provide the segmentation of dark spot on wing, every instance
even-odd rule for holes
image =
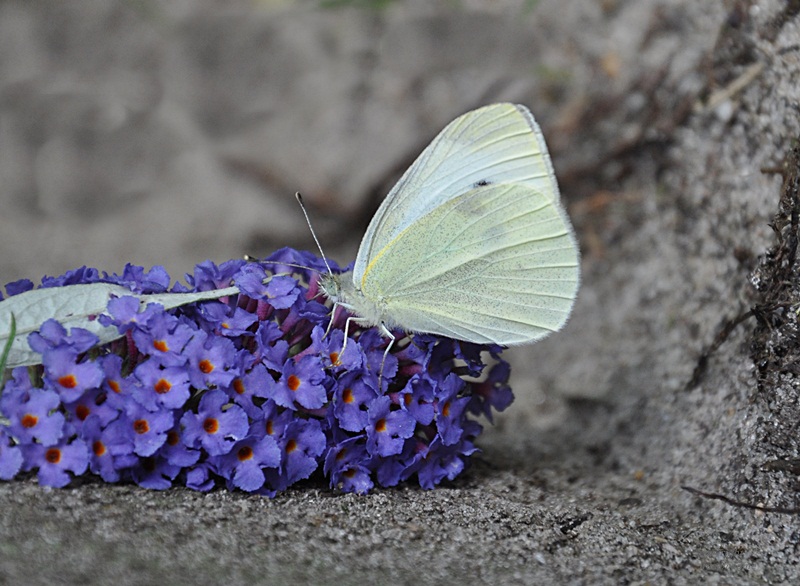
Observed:
[[[491,182],[485,179],[481,179],[473,184],[473,188],[481,187],[490,185],[492,183]]]

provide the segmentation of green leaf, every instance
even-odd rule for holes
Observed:
[[[320,7],[324,9],[338,8],[350,6],[371,9],[383,9],[396,0],[320,0]]]
[[[16,320],[14,315],[12,312],[10,320],[10,324],[9,337],[5,344],[4,343],[2,354],[0,354],[0,391],[1,393],[4,386],[5,380],[4,378],[7,360],[10,352],[12,343],[16,335]]]
[[[79,327],[90,331],[99,337],[101,344],[108,343],[121,337],[116,327],[105,327],[95,318],[105,312],[109,300],[115,297],[132,296],[139,298],[142,309],[149,303],[158,303],[168,309],[203,300],[215,299],[229,295],[238,294],[238,288],[234,287],[194,293],[169,293],[149,295],[136,294],[124,287],[105,283],[92,283],[32,290],[0,301],[0,343],[8,350],[4,352],[7,369],[41,363],[41,355],[30,348],[26,339],[30,333],[38,331],[47,319],[55,319],[67,329]]]

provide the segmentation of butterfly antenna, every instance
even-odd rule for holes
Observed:
[[[243,259],[247,262],[269,264],[285,266],[301,269],[313,272],[319,273],[319,270],[304,265],[288,262],[276,260],[262,259],[249,254],[244,254]]]
[[[295,196],[300,206],[305,218],[313,238],[320,252],[323,261],[328,271],[331,276],[333,274],[330,266],[319,241],[311,223],[309,216],[302,200],[302,195],[298,192],[296,192]]]

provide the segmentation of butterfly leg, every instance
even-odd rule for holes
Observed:
[[[348,339],[348,334],[351,321],[357,322],[362,321],[358,317],[354,316],[349,316],[345,322],[344,335],[344,340],[342,348],[340,354],[343,355],[347,345]]]
[[[336,317],[336,311],[340,305],[338,303],[334,303],[331,311],[331,315],[329,323],[323,336],[324,340],[329,334]],[[347,337],[345,333],[345,338]],[[346,338],[345,342],[346,343]]]
[[[379,385],[382,385],[382,379],[385,362],[387,356],[389,352],[396,340],[396,338],[390,330],[386,327],[385,323],[381,322],[380,325],[380,331],[385,337],[389,338],[389,342],[385,350],[383,355],[378,379],[379,381]]]

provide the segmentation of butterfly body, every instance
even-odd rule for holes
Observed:
[[[351,272],[341,274],[320,274],[319,286],[322,292],[337,305],[342,307],[357,317],[358,321],[363,325],[370,326],[379,326],[383,323],[389,330],[402,326],[393,321],[382,298],[372,299],[367,297],[355,286],[350,278]]]

